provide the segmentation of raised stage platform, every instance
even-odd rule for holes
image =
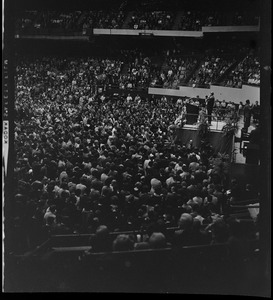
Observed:
[[[211,122],[210,131],[215,131],[217,132],[222,131],[223,128],[226,124],[226,122],[222,121],[213,121]],[[195,124],[185,124],[183,128],[185,129],[196,130],[197,130],[197,126],[199,125]]]
[[[222,130],[223,126],[227,123],[223,122],[212,122],[210,129],[208,141],[210,142],[215,153],[228,154],[232,158],[232,152],[234,144],[234,135],[226,136]],[[200,147],[201,141],[198,130],[197,124],[190,125],[186,123],[183,128],[176,128],[176,140],[181,142],[183,144],[187,144],[191,139],[193,142],[193,147]]]

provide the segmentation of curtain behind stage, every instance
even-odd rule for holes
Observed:
[[[212,146],[213,150],[217,153],[227,154],[231,156],[233,140],[233,136],[232,135],[226,136],[221,132],[210,131],[209,134],[209,141]],[[176,130],[177,136],[177,140],[184,144],[188,143],[191,139],[193,142],[193,146],[196,147],[200,147],[201,143],[200,136],[199,138],[198,130],[194,129],[195,130],[180,128]]]

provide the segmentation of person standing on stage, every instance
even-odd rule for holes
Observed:
[[[199,109],[198,123],[207,123],[206,111],[205,106],[206,105],[202,105],[200,111]]]
[[[250,100],[246,100],[246,103],[243,110],[244,114],[244,128],[246,131],[247,132],[248,130],[249,125],[250,127],[250,123],[252,112],[252,108],[250,104]]]
[[[213,91],[212,93],[211,91],[210,95],[207,100],[206,106],[207,106],[208,122],[210,125],[211,123],[212,118],[211,114],[212,116],[212,112],[214,105],[215,99]]]
[[[259,101],[255,101],[255,103],[252,108],[253,120],[256,123],[260,122],[259,121],[260,115],[260,106],[258,102]]]

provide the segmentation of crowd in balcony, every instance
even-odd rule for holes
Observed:
[[[216,13],[207,15],[203,12],[197,11],[185,11],[181,12],[181,17],[180,17],[178,29],[180,30],[189,31],[198,31],[202,30],[202,26],[215,26],[219,25],[219,18],[217,14]]]
[[[156,73],[156,68],[152,65],[150,56],[143,53],[135,49],[135,50],[122,51],[124,59],[127,63],[124,70],[121,75],[119,79],[119,88],[123,89],[127,88],[130,89],[135,88],[139,89],[143,89],[148,87],[150,82]]]
[[[233,14],[227,13],[222,13],[215,11],[210,12],[198,11],[183,11],[179,13],[181,14],[178,27],[179,30],[192,31],[201,31],[203,26],[234,26],[259,25],[259,18],[256,14],[251,16],[244,12],[238,13],[240,12],[232,13]]]
[[[113,29],[122,28],[123,24],[125,20],[126,13],[122,11],[109,11],[111,12],[105,11],[90,11],[88,12],[83,12],[82,15],[82,20],[81,25],[82,23],[83,28],[102,28]]]
[[[235,68],[235,69],[231,71],[224,83],[225,86],[237,88],[241,88],[243,84],[247,84],[259,86],[260,84],[260,64],[258,56],[251,54],[249,54],[240,62],[238,64]]]
[[[181,85],[187,85],[197,87],[207,87],[212,84],[219,84],[230,87],[242,88],[242,84],[260,85],[260,64],[257,56],[247,55],[241,62],[237,64],[236,58],[221,52],[215,51],[211,54],[205,54],[205,58],[197,54],[191,55],[183,54],[178,50],[169,50],[162,52],[162,62],[155,64],[151,61],[152,56],[135,50],[124,50],[121,55],[114,59],[89,58],[86,60],[76,60],[77,67],[72,62],[67,74],[76,74],[75,71],[79,72],[76,77],[76,81],[82,81],[102,86],[106,86],[110,85],[124,89],[144,89],[148,87],[159,87],[175,89]],[[51,72],[49,76],[54,80],[62,81],[66,80],[67,75],[63,75],[60,69],[57,73]],[[63,60],[62,65],[66,66],[67,62]],[[29,80],[35,80],[35,77]]]
[[[207,87],[212,84],[220,84],[228,87],[241,88],[243,84],[260,86],[260,66],[258,56],[248,55],[237,64],[238,58],[222,51],[221,49],[204,55],[196,53],[189,55],[178,49],[162,51],[161,62],[154,63],[152,60],[153,55],[134,50],[123,50],[121,55],[116,55],[113,59],[95,57],[84,60],[77,60],[67,67],[67,61],[62,61],[63,68],[69,67],[66,75],[60,70],[56,73],[50,71],[48,75],[52,80],[63,81],[67,80],[68,73],[70,77],[76,74],[76,80],[85,82],[106,87],[110,85],[124,89],[145,89],[149,87],[158,87],[171,89],[175,89],[182,85],[187,85],[195,87]],[[34,81],[36,78],[28,79]],[[57,64],[61,63],[58,60]]]
[[[62,30],[79,31],[79,20],[81,15],[81,11],[66,12],[48,11],[42,11],[44,12],[36,11],[32,11],[28,12],[25,12],[23,16],[17,20],[16,25],[17,30],[27,31],[36,30],[33,32],[37,33],[40,31],[47,31],[58,30],[58,29]]]
[[[163,70],[161,70],[160,75],[155,78],[155,79],[151,81],[150,85],[156,87],[160,87],[174,89],[178,88],[179,85],[183,84],[197,62],[196,58],[188,57],[183,57],[185,58],[178,57],[180,58],[168,58],[166,64],[167,64]]]
[[[170,87],[170,83],[172,88],[176,88],[178,84],[184,83],[195,67],[196,67],[198,62],[197,58],[193,55],[194,56],[181,56],[180,53],[176,53],[173,55],[168,52],[170,51],[167,51],[167,57],[166,61],[167,65],[167,72],[165,72],[164,77],[165,78],[164,82],[163,87]]]
[[[209,55],[205,57],[205,58],[202,62],[200,67],[196,73],[192,76],[189,82],[192,86],[208,86],[211,84],[216,83],[219,78],[228,70],[228,68],[232,66],[232,64],[236,62],[235,58],[226,58],[225,56],[221,55]]]
[[[42,29],[47,30],[54,30],[59,29],[78,32],[86,31],[87,29],[98,28],[107,28],[111,29],[122,28],[125,18],[126,14],[121,11],[77,11],[69,12],[47,11],[30,11],[24,13],[21,17],[17,19],[16,25],[16,29],[25,31],[27,30],[36,29],[35,33]]]
[[[175,15],[176,14],[172,12],[158,11],[155,11],[151,12],[133,12],[133,14],[129,23],[129,27],[133,29],[142,29],[161,30],[171,30],[173,25]]]
[[[59,29],[80,32],[85,31],[91,28],[97,28],[120,29],[125,26],[125,22],[127,15],[132,15],[126,26],[132,29],[170,30],[174,29],[177,15],[179,17],[178,30],[200,31],[203,26],[229,26],[258,25],[259,21],[259,17],[245,12],[238,12],[225,14],[215,11],[208,12],[194,11],[181,11],[177,12],[171,11],[151,11],[147,12],[139,11],[128,12],[124,11],[75,11],[71,12],[47,11],[25,11],[17,18],[16,25],[16,29],[20,31],[33,30],[37,33],[42,30],[46,30],[50,31]]]

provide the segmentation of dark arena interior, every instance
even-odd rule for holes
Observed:
[[[270,101],[270,1],[264,0],[219,1],[213,0],[187,0],[43,1],[18,1],[6,2],[5,17],[4,59],[8,61],[8,112],[4,115],[9,125],[10,133],[9,156],[4,155],[3,232],[3,292],[29,292],[148,293],[271,296],[270,193],[271,106]]]

